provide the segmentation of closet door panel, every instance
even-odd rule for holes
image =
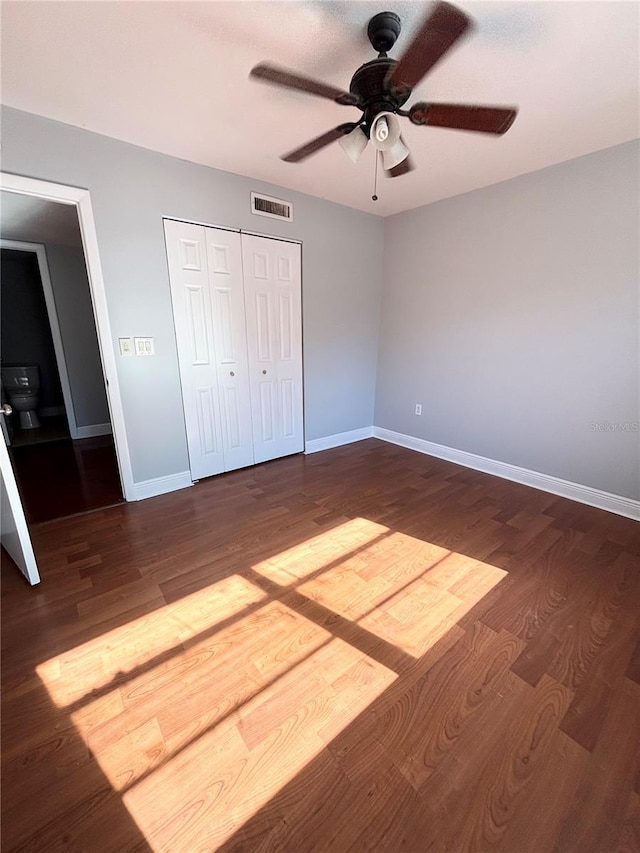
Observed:
[[[165,234],[182,390],[191,476],[196,479],[223,472],[224,465],[221,408],[216,367],[212,310],[209,285],[205,231],[203,227],[165,219]]]
[[[221,405],[221,415],[224,459],[224,470],[228,471],[254,464],[251,403],[246,334],[241,242],[239,234],[219,229],[206,228],[206,237],[210,287],[216,348],[216,366]]]
[[[300,245],[266,238],[242,235],[242,247],[244,264],[247,334],[253,419],[254,454],[256,462],[263,461],[302,451],[304,446],[303,427],[301,307]]]
[[[278,456],[277,380],[277,367],[274,348],[273,298],[266,273],[269,263],[264,253],[246,255],[245,238],[243,234],[243,250],[245,278],[247,341],[253,420],[252,424],[254,456],[256,462],[263,462]]]
[[[297,452],[304,448],[302,347],[301,296],[301,249],[300,245],[281,242],[276,246],[276,291],[278,302],[277,318],[279,351],[278,357],[279,403],[280,407],[282,437],[289,447],[297,448],[288,452]]]

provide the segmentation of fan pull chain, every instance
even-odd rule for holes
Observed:
[[[378,200],[377,191],[377,182],[378,166],[379,152],[375,149],[375,160],[374,183],[374,193],[372,197],[373,202]]]

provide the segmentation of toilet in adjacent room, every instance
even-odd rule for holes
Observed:
[[[19,416],[19,426],[23,429],[31,429],[40,427],[40,422],[37,413],[37,409],[39,401],[40,377],[39,367],[35,364],[28,365],[6,365],[1,368],[2,383],[10,405]]]

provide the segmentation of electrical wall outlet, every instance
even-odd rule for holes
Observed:
[[[155,354],[154,343],[154,339],[151,337],[134,337],[135,349],[136,356],[152,356]]]
[[[121,356],[133,356],[133,342],[131,337],[119,337],[119,348]]]
[[[415,403],[415,414],[419,416],[422,414],[422,404],[417,403],[416,405]]]

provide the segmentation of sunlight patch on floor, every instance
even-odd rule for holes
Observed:
[[[359,551],[375,541],[390,535],[388,527],[361,518],[355,518],[317,536],[307,539],[303,542],[253,566],[254,570],[276,583],[285,586],[291,585],[317,571],[327,569],[334,561],[343,562],[348,559],[357,560]]]
[[[248,579],[235,574],[41,664],[37,670],[57,706],[67,708],[74,725],[154,850],[215,850],[246,823],[396,680],[405,654],[419,659],[506,574],[500,569],[360,517],[252,566]],[[274,593],[266,593],[258,586],[264,580]]]
[[[90,643],[76,650],[44,665],[39,672],[58,702],[63,698],[76,702],[70,709],[73,723],[154,850],[216,849],[305,767],[335,735],[347,726],[397,678],[397,674],[276,599],[243,613],[250,591],[236,580],[221,585],[229,599],[224,612],[237,614],[227,624],[201,639],[191,639],[206,623],[202,606],[190,595],[194,624],[184,623],[185,608],[177,620],[174,606],[164,608],[165,627],[158,621],[139,620],[95,641],[95,661],[120,641],[128,665],[158,651],[157,643],[143,654],[145,643],[152,643],[151,624],[164,635],[179,626],[189,641],[176,654],[114,685],[96,697],[92,697],[88,662]],[[98,671],[96,683],[103,684],[105,668]],[[209,589],[202,591],[203,602],[212,600]],[[83,702],[74,701],[82,690],[86,696]],[[81,688],[74,680],[81,674]]]
[[[46,685],[51,697],[58,707],[67,707],[91,692],[107,688],[113,680],[120,682],[137,671],[153,666],[180,644],[187,643],[199,634],[233,618],[249,606],[257,605],[266,598],[265,594],[253,584],[238,575],[231,575],[201,590],[125,624],[38,665],[37,673]]]
[[[436,643],[495,586],[506,576],[506,572],[494,566],[453,553],[442,559],[440,563],[374,608],[358,621],[359,625],[415,657],[421,657]],[[441,577],[450,578],[449,572],[454,567],[462,573],[459,579],[446,588],[441,585]]]
[[[337,540],[334,529],[254,566],[254,570],[279,583],[295,584],[297,591],[415,657],[421,656],[436,642],[495,585],[505,576],[506,572],[493,566],[404,533],[393,531],[380,524],[359,517],[341,526]]]
[[[362,655],[341,640],[333,639],[271,684],[238,712],[207,731],[169,762],[128,790],[122,797],[129,811],[155,850],[215,850],[237,831],[314,759],[334,736],[346,727],[398,677],[375,661],[363,661]],[[349,697],[342,695],[342,686],[349,687]]]
[[[128,681],[110,694],[88,702],[72,713],[72,719],[116,790],[128,788],[159,765],[175,756],[189,744],[207,733],[258,697],[268,697],[278,682],[331,640],[330,634],[278,602],[270,602],[246,617],[241,617],[214,635],[194,644],[171,659]],[[290,690],[290,682],[277,686],[280,691]],[[353,651],[346,645],[345,653]]]

